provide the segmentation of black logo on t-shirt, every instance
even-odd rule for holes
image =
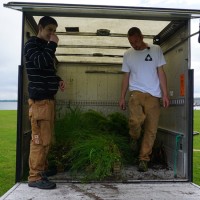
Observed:
[[[145,59],[145,61],[152,61],[152,57],[148,54]]]

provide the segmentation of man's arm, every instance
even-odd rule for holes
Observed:
[[[53,71],[54,69],[54,64],[55,53],[57,45],[56,40],[54,37],[49,43],[48,42],[44,49],[41,49],[40,44],[37,43],[33,40],[28,41],[25,46],[24,53],[26,58],[34,63],[35,67],[42,69],[49,69],[50,65]]]
[[[121,94],[119,104],[120,108],[124,110],[126,109],[125,98],[129,83],[129,79],[130,73],[126,72],[125,74],[124,72],[124,76],[122,81]]]
[[[163,66],[162,66],[158,68],[158,75],[160,82],[161,89],[162,91],[162,95],[163,105],[164,107],[168,107],[169,105],[169,99],[167,89],[167,80],[166,75],[164,71]]]

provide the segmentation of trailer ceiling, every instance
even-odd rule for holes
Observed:
[[[104,63],[121,63],[122,61],[123,54],[130,45],[126,37],[127,32],[130,27],[135,26],[139,27],[144,34],[145,42],[149,43],[153,43],[153,38],[167,28],[166,32],[169,32],[170,29],[179,28],[192,18],[196,18],[200,16],[200,11],[198,10],[175,9],[153,8],[108,6],[86,5],[62,4],[30,3],[15,2],[11,2],[3,5],[6,7],[21,11],[30,19],[31,17],[37,28],[37,23],[41,16],[48,15],[52,16],[57,20],[58,24],[57,33],[59,37],[59,45],[56,52],[56,55],[58,62]]]
[[[69,63],[73,62],[78,63],[100,63],[104,64],[106,63],[121,64],[124,52],[131,47],[127,39],[127,30],[132,26],[137,26],[143,31],[145,42],[153,44],[153,38],[170,23],[170,21],[166,21],[136,20],[127,19],[97,18],[61,17],[53,16],[58,23],[57,34],[59,38],[59,44],[56,51],[56,55],[58,62],[64,62]],[[42,16],[33,16],[36,25]]]

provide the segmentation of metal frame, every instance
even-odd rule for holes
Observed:
[[[37,3],[17,2],[9,2],[3,6],[7,7],[34,15],[38,15],[42,13],[47,15],[68,16],[84,17],[85,16],[89,17],[116,18],[126,19],[133,19],[131,18],[140,19],[145,19],[150,18],[153,20],[159,19],[160,20],[166,20],[166,19],[170,20],[177,19],[175,20],[181,19],[200,18],[200,11],[193,9],[181,9],[161,8],[157,8],[147,7],[149,8],[141,7],[137,7],[115,6],[108,6],[92,5],[70,4]]]

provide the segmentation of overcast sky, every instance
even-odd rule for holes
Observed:
[[[0,36],[0,42],[1,46],[0,51],[0,100],[9,99],[17,99],[18,70],[18,66],[21,62],[21,42],[22,16],[20,11],[17,11],[3,7],[3,4],[7,4],[9,2],[14,2],[12,1],[1,0],[0,11],[0,25],[1,29]],[[101,1],[93,0],[58,0],[54,1],[48,0],[35,0],[31,1],[25,0],[18,0],[15,2],[31,2],[52,3],[81,4],[104,5],[118,5],[129,6],[152,7],[172,8],[195,9],[200,9],[200,0],[108,0],[99,0]],[[198,41],[198,34],[191,39],[192,64],[191,65],[194,70],[194,97],[200,97],[200,44],[196,41]],[[199,29],[199,18],[192,21],[191,33],[196,33]]]

